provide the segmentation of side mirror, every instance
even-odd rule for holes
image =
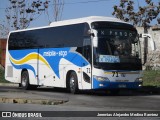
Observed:
[[[93,37],[93,47],[98,47],[98,38],[97,37]]]
[[[90,29],[89,31],[88,29],[87,34],[93,37],[95,37],[94,31],[93,33]]]
[[[155,43],[153,40],[151,35],[149,34],[139,34],[139,37],[142,38],[146,38],[146,37],[150,39],[149,43],[150,42],[151,49],[152,51],[156,50]]]

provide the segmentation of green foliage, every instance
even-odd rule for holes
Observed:
[[[160,2],[153,2],[153,0],[145,0],[146,4],[147,5],[141,6],[140,6],[138,1],[137,0],[138,4],[139,5],[136,5],[134,0],[121,0],[119,5],[118,6],[116,5],[113,7],[114,9],[113,13],[111,14],[118,18],[127,22],[130,22],[134,24],[132,25],[143,26],[144,28],[149,26],[152,20],[156,19],[157,17],[157,22],[160,23],[160,18],[158,18],[158,16],[160,12]],[[135,7],[138,6],[138,9]]]
[[[151,70],[152,71],[144,71],[143,84],[145,86],[159,86],[160,88],[160,69],[159,71],[155,71]]]
[[[4,75],[4,69],[3,71],[0,67],[0,83],[7,83],[9,82],[5,80]]]
[[[10,27],[13,29],[17,30],[20,29],[24,29],[28,27],[32,21],[38,18],[41,14],[45,12],[45,11],[48,7],[49,1],[47,0],[46,1],[40,0],[34,1],[36,0],[31,1],[25,0],[9,0],[9,4],[10,6],[5,9],[6,14],[6,18],[9,26]]]

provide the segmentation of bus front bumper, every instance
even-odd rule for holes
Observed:
[[[116,82],[102,81],[98,81],[95,79],[93,79],[93,89],[126,89],[124,88],[129,89],[137,89],[141,87],[142,86],[142,82]]]

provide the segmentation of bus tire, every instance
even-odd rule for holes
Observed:
[[[28,90],[32,87],[31,86],[29,83],[29,76],[28,71],[23,71],[21,77],[21,85],[22,89]]]
[[[17,84],[20,86],[17,87],[22,87],[22,84],[21,83]]]
[[[71,72],[69,79],[69,89],[72,94],[74,94],[78,93],[79,89],[78,88],[78,81],[77,76],[75,72]]]

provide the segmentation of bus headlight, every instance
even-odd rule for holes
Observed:
[[[142,78],[138,78],[134,81],[137,82],[142,82],[144,80]]]
[[[101,81],[108,81],[109,83],[109,79],[106,77],[97,76],[93,76],[96,80]]]

